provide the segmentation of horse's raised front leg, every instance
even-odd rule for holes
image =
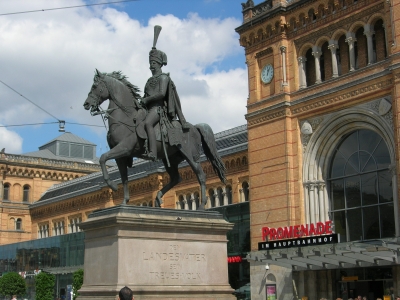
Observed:
[[[164,195],[172,188],[176,185],[181,182],[181,178],[178,170],[178,166],[182,159],[177,159],[176,157],[172,156],[170,159],[170,166],[169,168],[165,159],[163,159],[163,162],[167,172],[170,177],[170,182],[163,187],[160,191],[159,190],[155,199],[155,207],[161,207],[162,199],[163,195]]]
[[[132,158],[128,157],[130,156],[116,159],[116,162],[121,176],[121,180],[123,185],[123,188],[124,196],[122,204],[127,204],[125,203],[129,202],[129,198],[128,177],[128,160]]]
[[[116,183],[110,180],[110,179],[106,166],[106,162],[111,159],[117,159],[125,157],[129,157],[132,151],[132,150],[136,143],[136,139],[135,139],[132,134],[130,138],[128,138],[128,137],[122,141],[109,151],[101,155],[99,162],[102,170],[103,176],[104,179],[107,184],[113,191],[117,191],[118,187]]]

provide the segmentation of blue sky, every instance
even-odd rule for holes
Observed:
[[[148,68],[148,53],[152,44],[154,24],[163,27],[156,47],[168,54],[168,64],[163,70],[170,73],[176,84],[182,103],[184,114],[190,123],[206,122],[217,132],[245,124],[247,93],[247,73],[243,48],[239,46],[235,28],[241,24],[241,0],[143,0],[112,5],[95,6],[24,14],[0,16],[0,41],[2,45],[0,60],[2,67],[1,80],[60,120],[67,121],[66,130],[97,144],[97,155],[107,150],[105,128],[75,125],[69,123],[91,124],[99,127],[103,124],[100,117],[93,117],[81,107],[92,84],[95,67],[104,72],[121,71],[128,76],[130,81],[142,90],[147,79],[151,74]],[[42,145],[59,135],[57,124],[15,127],[0,127],[0,148],[6,147],[6,153],[23,153],[35,151]],[[52,122],[57,121],[0,83],[0,126]],[[0,11],[4,13],[79,5],[86,4],[81,0],[15,0],[0,2]],[[96,0],[89,3],[105,2],[105,0]]]

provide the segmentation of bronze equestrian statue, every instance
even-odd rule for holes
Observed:
[[[156,26],[153,47],[149,55],[150,68],[153,74],[146,84],[144,97],[141,99],[138,88],[130,83],[121,72],[103,73],[96,70],[93,84],[87,98],[84,103],[84,109],[89,110],[93,116],[99,114],[108,119],[108,126],[107,141],[111,150],[100,156],[100,164],[105,181],[112,190],[117,191],[117,184],[110,179],[106,166],[108,160],[115,159],[120,173],[124,191],[123,205],[129,202],[128,175],[128,167],[132,167],[132,160],[134,156],[148,160],[154,160],[161,158],[171,181],[163,187],[157,194],[155,201],[155,206],[160,207],[163,195],[181,181],[177,165],[186,160],[196,175],[200,185],[201,201],[198,210],[204,210],[207,199],[206,194],[206,177],[200,163],[201,147],[212,165],[214,170],[222,182],[226,184],[225,167],[217,152],[214,135],[210,126],[204,123],[193,125],[187,122],[183,116],[178,95],[174,84],[168,74],[161,73],[161,68],[167,61],[166,54],[155,48],[156,43],[161,27]],[[109,99],[109,105],[107,110],[102,110],[100,104]]]

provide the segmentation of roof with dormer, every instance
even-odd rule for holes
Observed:
[[[106,186],[101,172],[97,172],[69,181],[54,185],[43,194],[39,201],[34,203],[29,207],[34,208],[49,204],[92,192],[98,191]],[[220,156],[223,157],[244,151],[247,151],[248,147],[247,125],[243,125],[215,134],[217,149]],[[133,168],[128,169],[128,180],[131,181],[146,177],[153,173],[162,172],[166,172],[162,161],[153,162],[140,159],[133,160]],[[108,169],[110,175],[110,179],[117,183],[121,183],[120,175],[117,167],[113,167]],[[200,160],[202,162],[208,160],[202,153]],[[185,161],[178,167],[185,167],[189,164]]]

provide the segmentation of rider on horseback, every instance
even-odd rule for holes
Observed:
[[[141,102],[147,109],[148,113],[145,120],[145,128],[148,138],[148,152],[146,156],[154,161],[157,160],[156,135],[153,127],[159,122],[165,108],[167,108],[167,115],[170,120],[174,120],[177,115],[183,128],[187,128],[186,121],[182,113],[180,102],[175,86],[168,73],[163,73],[161,69],[162,66],[167,65],[167,58],[166,54],[155,47],[158,36],[161,30],[161,26],[155,26],[154,31],[154,38],[152,50],[149,53],[149,57],[150,69],[153,76],[149,78],[145,86],[144,95]]]

